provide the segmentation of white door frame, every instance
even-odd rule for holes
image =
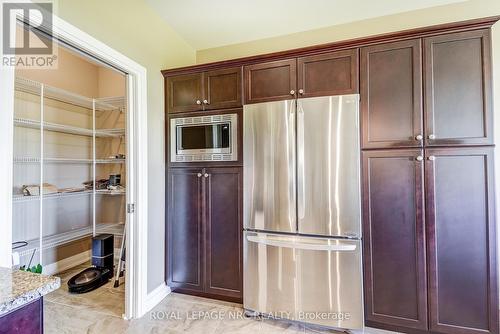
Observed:
[[[125,318],[129,319],[141,317],[148,309],[146,304],[147,290],[147,241],[148,211],[147,120],[147,72],[144,67],[72,25],[54,15],[52,25],[53,36],[60,40],[97,58],[127,73],[127,173],[128,177],[127,190],[127,203],[133,203],[135,207],[135,212],[127,214],[126,246],[127,252],[127,269],[125,273],[126,284],[125,299]],[[10,267],[11,259],[12,198],[13,154],[14,75],[14,69],[3,67],[0,71],[0,124],[8,124],[0,130],[0,153],[5,158],[0,166],[0,171],[4,177],[4,181],[0,195],[0,218],[5,226],[0,234],[0,266]]]

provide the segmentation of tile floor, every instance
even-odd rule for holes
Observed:
[[[58,275],[61,279],[61,288],[45,297],[44,316],[45,333],[136,333],[140,334],[153,333],[184,333],[221,334],[225,333],[246,334],[268,334],[281,333],[286,334],[311,333],[340,333],[294,323],[265,319],[245,318],[240,304],[231,303],[172,293],[150,312],[140,319],[129,321],[121,319],[124,312],[124,284],[115,289],[112,281],[97,290],[84,294],[69,294],[67,290],[67,281],[76,273],[89,266],[81,265]],[[212,319],[203,319],[208,315]]]

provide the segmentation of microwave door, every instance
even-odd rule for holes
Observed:
[[[298,229],[300,234],[361,238],[360,175],[359,118],[358,114],[359,95],[350,95],[297,99],[297,175]]]
[[[237,133],[237,114],[224,114],[199,117],[173,118],[170,121],[170,142],[171,162],[188,162],[211,161],[234,161],[238,160]]]

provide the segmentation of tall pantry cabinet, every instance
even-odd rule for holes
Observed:
[[[490,28],[500,17],[491,17],[333,43],[165,71],[167,120],[184,115],[203,116],[218,108],[238,108],[245,104],[310,97],[360,93],[362,181],[364,296],[366,326],[414,334],[498,334],[498,281],[496,263],[496,233],[494,211],[492,94]],[[178,291],[219,298],[234,297],[241,289],[228,283],[235,282],[240,272],[228,268],[238,268],[235,252],[224,252],[239,247],[235,238],[240,214],[236,207],[242,162],[240,158],[233,166],[220,166],[218,178],[202,163],[167,163],[168,194],[167,199],[167,284]],[[209,290],[215,271],[220,273],[217,291]],[[231,208],[224,217],[216,207],[225,203]]]
[[[453,334],[498,333],[498,304],[493,179],[493,144],[492,123],[490,29],[475,30],[368,46],[361,49],[360,58],[362,131],[365,304],[367,325],[399,331],[411,329]]]

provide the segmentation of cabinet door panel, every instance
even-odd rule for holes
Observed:
[[[168,173],[168,210],[169,220],[167,226],[167,234],[168,262],[167,267],[168,285],[174,289],[178,288],[198,291],[203,289],[204,285],[203,274],[203,248],[202,203],[202,178],[197,176],[201,169],[170,169]]]
[[[387,150],[363,152],[363,200],[364,234],[365,316],[368,325],[378,327],[385,325],[399,326],[417,329],[427,329],[427,302],[425,248],[423,205],[423,162],[415,159],[423,152],[417,148],[412,150]]]
[[[425,155],[436,159],[426,161],[426,184],[427,194],[426,199],[428,251],[429,257],[429,284],[430,327],[433,331],[453,334],[498,333],[498,303],[496,261],[496,243],[492,172],[492,148],[464,148],[460,149],[428,149]]]
[[[204,72],[204,83],[205,93],[204,98],[208,103],[203,106],[205,110],[240,107],[242,104],[241,98],[242,86],[242,70],[242,67],[233,68]]]
[[[203,98],[203,86],[202,73],[195,73],[197,74],[182,75],[171,77],[167,77],[166,82],[166,90],[168,109],[169,112],[184,112],[202,110],[203,106],[201,102]],[[200,104],[196,103],[200,100]]]
[[[244,66],[245,80],[245,104],[282,100],[289,99],[295,97],[290,92],[296,90],[296,59],[277,61]]]
[[[358,93],[358,48],[351,50],[341,51],[298,58],[298,85],[300,97],[326,96]]]
[[[242,168],[211,168],[206,170],[208,176],[205,180],[206,188],[206,243],[206,292],[219,295],[242,299],[242,218],[241,214],[242,196]]]
[[[362,148],[422,147],[422,140],[417,139],[417,135],[422,135],[422,119],[421,44],[420,39],[384,44],[361,48],[361,80]]]
[[[480,30],[439,36],[424,39],[425,59],[425,86],[426,132],[427,136],[426,141],[428,145],[483,145],[492,144],[491,83],[490,34],[488,30]]]

